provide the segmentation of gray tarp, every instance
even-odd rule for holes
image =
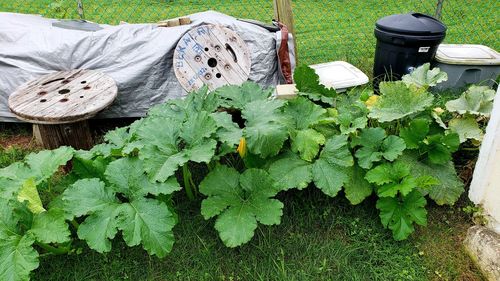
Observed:
[[[0,13],[0,121],[17,121],[8,109],[8,96],[19,86],[42,75],[57,71],[75,69],[92,69],[99,70],[111,76],[117,83],[119,90],[118,98],[111,107],[99,114],[99,118],[142,117],[150,107],[165,100],[184,96],[185,92],[177,81],[172,67],[173,53],[178,41],[190,28],[208,23],[224,25],[236,31],[248,45],[251,50],[252,65],[250,79],[264,86],[276,85],[279,79],[276,49],[276,34],[256,25],[216,12],[209,11],[190,15],[192,25],[165,28],[150,24],[126,24],[115,26],[103,25],[104,29],[94,32],[89,32],[61,29],[51,25],[55,20],[35,15]]]

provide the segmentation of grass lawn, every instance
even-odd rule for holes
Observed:
[[[128,248],[117,236],[111,253],[103,255],[90,250],[82,243],[83,254],[67,256],[48,256],[41,259],[40,267],[34,272],[33,280],[177,280],[381,280],[482,280],[480,274],[463,250],[462,243],[467,228],[471,225],[470,217],[460,209],[468,204],[465,195],[454,208],[432,205],[429,209],[429,223],[427,227],[418,227],[416,232],[407,241],[395,242],[390,233],[381,226],[373,200],[368,199],[359,206],[351,206],[342,196],[332,199],[327,198],[314,189],[307,189],[303,191],[288,192],[279,196],[286,205],[281,225],[272,227],[258,226],[256,237],[242,248],[230,249],[223,245],[213,227],[213,220],[205,221],[199,213],[199,202],[190,203],[182,196],[176,199],[180,222],[175,228],[176,243],[171,254],[163,260],[151,257],[140,247]],[[22,158],[27,152],[38,149],[32,143],[29,127],[22,125],[13,125],[0,124],[0,168]],[[64,188],[64,182],[56,182],[53,190]]]
[[[350,1],[346,0],[328,1],[294,0],[293,5],[296,29],[296,35],[300,62],[310,64],[338,60],[348,61],[370,75],[373,62],[375,42],[373,31],[376,20],[390,14],[414,11],[434,15],[436,0],[410,0],[406,1],[390,0],[362,0]],[[255,0],[233,1],[209,0],[83,0],[87,19],[103,23],[118,24],[121,20],[132,23],[143,22],[153,22],[207,10],[215,10],[241,18],[251,18],[269,23],[273,16],[272,0]],[[444,2],[442,20],[448,27],[448,33],[445,42],[454,43],[471,43],[484,44],[496,49],[500,49],[500,40],[498,24],[498,15],[493,12],[500,10],[500,2],[493,0],[448,0]],[[39,13],[50,17],[77,18],[75,0],[0,0],[0,11],[27,13]]]

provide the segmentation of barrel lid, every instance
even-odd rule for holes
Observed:
[[[467,44],[441,44],[438,48],[435,58],[435,60],[442,63],[460,65],[500,65],[500,54],[494,50],[488,47],[483,45]]]
[[[446,26],[438,20],[430,16],[424,14],[418,13],[408,13],[406,14],[398,14],[392,15],[379,19],[376,23],[376,27],[381,30],[395,33],[413,35],[432,35],[445,34],[446,30]]]
[[[346,62],[342,61],[335,61],[333,62],[319,64],[309,66],[314,69],[316,73],[319,77],[321,84],[328,88],[333,88],[338,91],[344,90],[344,89],[361,85],[368,83],[369,79],[363,72],[354,66]]]

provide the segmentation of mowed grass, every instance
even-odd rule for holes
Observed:
[[[330,1],[308,0],[294,0],[293,5],[297,42],[300,62],[310,64],[338,60],[348,61],[361,69],[370,76],[374,58],[375,42],[373,31],[377,19],[395,13],[419,12],[434,15],[436,8],[436,0],[410,0],[406,1],[390,0],[342,0]],[[250,0],[232,1],[210,0],[85,0],[84,3],[87,19],[102,23],[117,24],[123,21],[132,23],[153,22],[207,10],[214,10],[240,18],[251,18],[269,23],[273,17],[273,6],[271,0]],[[443,7],[442,20],[448,27],[448,33],[445,42],[452,43],[471,43],[484,44],[496,49],[500,49],[500,35],[498,10],[500,9],[500,2],[493,0],[446,0]],[[75,0],[0,0],[0,11],[27,13],[39,13],[49,17],[62,18],[77,18]]]
[[[341,195],[336,198],[328,198],[312,187],[303,191],[291,191],[278,195],[285,205],[281,226],[260,226],[251,242],[239,248],[232,249],[224,247],[213,227],[214,220],[205,221],[200,214],[200,202],[190,202],[180,193],[175,199],[180,221],[174,229],[176,242],[170,255],[161,260],[150,256],[140,247],[127,248],[119,235],[114,241],[112,252],[103,255],[92,251],[83,243],[74,245],[83,249],[83,253],[66,256],[46,256],[41,259],[40,267],[33,273],[33,280],[75,281],[128,280],[138,281],[143,280],[245,280],[357,280],[482,280],[481,275],[463,250],[462,243],[466,231],[471,224],[469,215],[462,212],[462,207],[469,204],[465,195],[455,207],[441,207],[431,204],[429,208],[429,222],[427,227],[418,227],[416,232],[407,241],[397,242],[392,239],[391,234],[381,226],[375,206],[375,198],[370,198],[358,206],[351,206]],[[13,140],[31,137],[28,127],[10,129],[3,125],[0,137],[0,168],[22,158],[37,147],[18,147]],[[52,191],[61,191],[68,182],[57,178],[51,183]],[[49,194],[42,194],[43,199]]]

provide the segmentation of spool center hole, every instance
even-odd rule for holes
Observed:
[[[217,66],[217,60],[214,58],[210,58],[208,61],[208,65],[213,68]]]

